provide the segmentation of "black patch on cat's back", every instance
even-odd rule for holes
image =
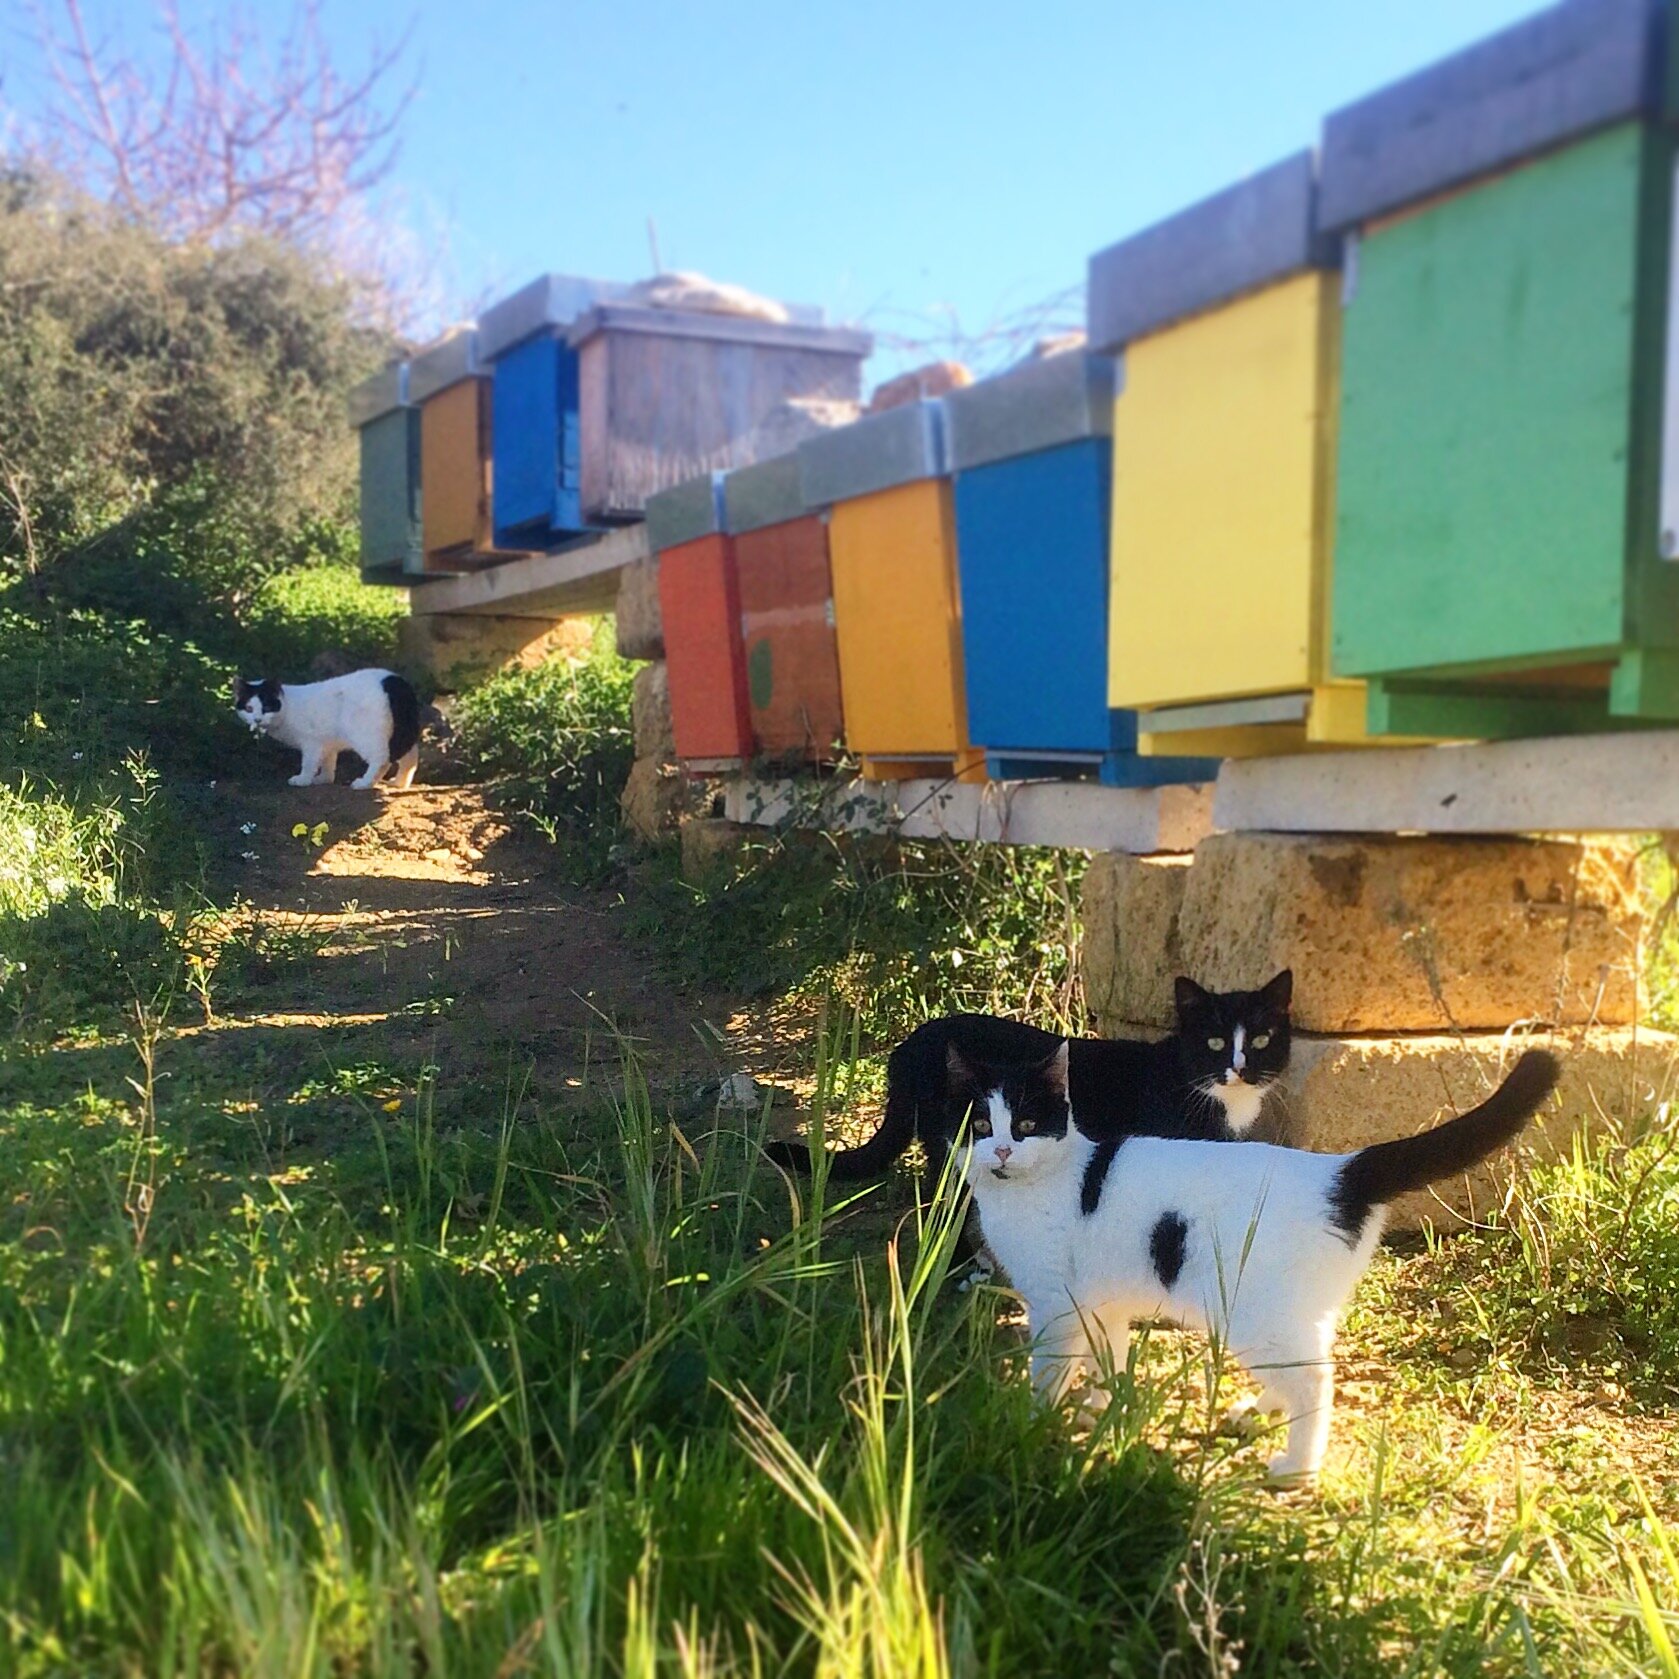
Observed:
[[[1188,1226],[1182,1215],[1176,1212],[1163,1213],[1153,1228],[1149,1240],[1149,1252],[1152,1265],[1163,1287],[1170,1291],[1180,1276],[1185,1261]]]
[[[395,674],[386,674],[381,683],[390,707],[391,727],[389,758],[393,764],[414,748],[419,738],[419,705],[415,689],[405,678]]]
[[[1081,1185],[1080,1208],[1082,1216],[1089,1217],[1097,1210],[1111,1164],[1121,1145],[1122,1139],[1107,1139],[1098,1144],[1087,1163]]]

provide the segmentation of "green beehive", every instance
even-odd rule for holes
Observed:
[[[1372,734],[1529,735],[1679,717],[1679,566],[1664,557],[1660,513],[1673,143],[1652,116],[1652,8],[1623,0],[1561,6],[1330,121],[1325,144],[1324,215],[1357,235],[1348,258],[1339,439],[1331,655],[1334,675],[1368,679]],[[1529,127],[1513,119],[1510,100],[1533,98]]]
[[[352,389],[348,401],[350,423],[358,430],[360,449],[360,522],[362,578],[368,583],[403,584],[411,574],[422,573],[419,485],[420,479],[420,414],[409,402],[407,364],[394,364]]]

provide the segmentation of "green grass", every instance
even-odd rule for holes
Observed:
[[[307,924],[211,895],[194,788],[221,723],[158,729],[150,697],[210,690],[218,661],[167,628],[10,616],[0,744],[0,1672],[24,1675],[1013,1674],[1493,1675],[1674,1673],[1678,1625],[1679,1171],[1664,1126],[1626,1114],[1627,1134],[1534,1173],[1499,1222],[1460,1238],[1383,1250],[1356,1298],[1343,1338],[1342,1401],[1322,1492],[1278,1499],[1259,1482],[1268,1450],[1212,1428],[1226,1394],[1192,1338],[1147,1335],[1097,1427],[1034,1406],[1007,1296],[950,1284],[948,1215],[918,1217],[903,1179],[858,1196],[782,1179],[757,1154],[764,1116],[701,1116],[646,1084],[627,1043],[563,1095],[516,1043],[435,1052],[407,1002],[451,986],[447,944],[399,996]],[[809,1040],[817,1124],[851,1122],[892,1036],[939,1008],[1013,1006],[1076,1028],[1076,859],[1012,850],[832,845],[771,836],[695,885],[666,857],[629,868],[608,821],[627,754],[628,671],[603,649],[488,686],[463,706],[466,750],[509,800],[550,825],[562,874],[619,883],[646,945],[681,977],[830,1021]],[[348,606],[338,584],[315,579],[274,591],[274,644]],[[375,1001],[392,1012],[385,1028],[346,1018]],[[265,1013],[277,977],[291,1016]],[[103,655],[124,679],[96,692]]]
[[[1679,1595],[1664,1519],[1639,1502],[1673,1487],[1673,1453],[1614,1476],[1564,1463],[1512,1501],[1493,1444],[1455,1457],[1417,1443],[1517,1404],[1538,1339],[1515,1306],[1532,1274],[1510,1234],[1380,1259],[1348,1341],[1410,1356],[1381,1406],[1349,1412],[1322,1498],[1278,1500],[1258,1485],[1263,1451],[1206,1432],[1213,1403],[1194,1344],[1157,1336],[1096,1431],[1032,1405],[999,1295],[947,1286],[948,1221],[904,1219],[899,1193],[839,1200],[823,1185],[791,1186],[757,1162],[757,1123],[678,1126],[659,1115],[633,1063],[563,1116],[523,1104],[517,1075],[452,1109],[427,1068],[348,1059],[335,1040],[222,1055],[144,1023],[131,1036],[0,1055],[0,1434],[9,1491],[0,1537],[0,1616],[10,1672],[32,1673],[961,1673],[1218,1671],[1223,1650],[1253,1674],[1653,1672]],[[1508,1296],[1484,1349],[1511,1369],[1472,1390],[1445,1359],[1425,1373],[1403,1343],[1401,1295],[1468,1318],[1491,1274]],[[849,1069],[829,1059],[819,1086],[833,1100]]]

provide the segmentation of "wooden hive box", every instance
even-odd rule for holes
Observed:
[[[1486,736],[1550,733],[1679,718],[1679,570],[1663,552],[1664,372],[1672,345],[1669,298],[1674,145],[1658,113],[1660,8],[1643,0],[1571,0],[1332,116],[1325,127],[1323,217],[1357,236],[1345,311],[1333,643],[1336,672],[1370,679],[1374,732],[1445,731]]]
[[[783,760],[832,761],[843,746],[844,732],[827,523],[803,505],[796,454],[790,454],[728,473],[723,482],[724,523],[732,541],[739,589],[740,619],[751,732],[757,755]]]
[[[485,310],[478,324],[479,356],[493,368],[493,408],[497,419],[492,442],[494,540],[503,547],[549,548],[591,528],[582,511],[582,441],[579,354],[567,341],[567,333],[588,310],[628,289],[613,283],[549,273]]]
[[[1070,353],[1024,365],[1004,375],[950,393],[945,400],[957,539],[968,729],[986,748],[988,773],[997,780],[1094,773],[1109,786],[1149,786],[1216,777],[1217,760],[1141,757],[1136,751],[1136,715],[1108,706],[1108,560],[1115,363],[1108,357]]]
[[[415,356],[410,366],[410,397],[420,408],[422,567],[428,573],[456,571],[514,556],[496,547],[491,519],[493,404],[491,380],[478,352],[475,331],[456,332]]]
[[[362,580],[369,583],[398,584],[423,571],[420,511],[420,414],[409,400],[408,364],[397,362],[354,388],[348,397],[349,421],[358,433],[360,458],[359,491],[360,564]]]
[[[827,508],[840,684],[845,697],[846,742],[870,780],[951,774],[960,780],[984,781],[984,752],[973,747],[967,729],[953,503],[945,468],[943,413],[939,400],[926,400],[873,415],[799,445],[800,493],[808,508]]]
[[[639,517],[653,494],[704,474],[754,463],[761,453],[756,434],[785,403],[796,398],[854,400],[860,391],[861,365],[873,344],[866,334],[795,320],[780,324],[744,317],[609,304],[589,311],[569,331],[568,344],[578,357],[581,517],[596,523]]]
[[[1141,751],[1238,756],[1365,740],[1363,691],[1331,682],[1328,668],[1329,516],[1338,333],[1337,278],[1314,228],[1314,160],[1303,152],[1091,259],[1088,315],[1097,347],[1123,353],[1121,390],[1114,407],[1108,698],[1111,705],[1138,709]]]
[[[678,758],[693,772],[712,772],[735,768],[753,754],[741,630],[740,593],[732,541],[722,528],[721,475],[707,474],[650,497],[647,509],[647,535],[658,562],[658,581],[674,741]]]

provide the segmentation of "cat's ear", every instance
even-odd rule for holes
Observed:
[[[1285,968],[1263,987],[1259,995],[1265,1004],[1285,1013],[1289,1010],[1292,998],[1293,970]]]
[[[1068,1079],[1070,1043],[1064,1039],[1043,1065],[1042,1074],[1048,1085],[1064,1098],[1068,1096]]]
[[[946,1069],[950,1079],[957,1083],[973,1083],[973,1074],[953,1042],[947,1042],[946,1053]]]
[[[1209,1000],[1209,994],[1191,978],[1180,975],[1175,979],[1174,986],[1176,1009],[1180,1018],[1192,1014],[1205,1007]]]
[[[252,683],[241,676],[235,678],[234,689],[235,707],[241,707],[249,700],[252,690]]]

